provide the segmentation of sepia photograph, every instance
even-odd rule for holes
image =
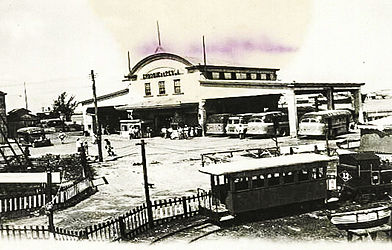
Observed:
[[[392,15],[392,2],[385,0],[242,0],[144,0],[57,0],[0,0],[0,249],[130,249],[231,249],[323,249],[355,247],[361,249],[390,247],[392,240],[392,76]]]

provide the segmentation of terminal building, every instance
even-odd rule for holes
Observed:
[[[345,83],[283,82],[276,79],[279,69],[259,67],[247,67],[210,62],[204,63],[200,60],[195,59],[164,52],[160,52],[145,57],[135,65],[126,76],[127,88],[107,95],[98,97],[98,115],[103,128],[107,127],[125,134],[133,122],[140,122],[157,134],[163,127],[167,128],[172,123],[176,123],[189,126],[197,126],[204,128],[208,116],[212,114],[227,113],[237,114],[242,113],[254,113],[282,109],[286,109],[288,113],[291,136],[297,136],[298,120],[297,98],[302,95],[321,94],[327,99],[327,109],[335,109],[334,95],[338,93],[349,93],[352,97],[352,110],[357,121],[362,119],[361,87],[365,83]],[[94,108],[93,99],[82,101],[85,128],[91,133],[94,126]]]

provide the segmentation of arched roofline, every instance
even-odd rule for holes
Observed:
[[[144,58],[141,60],[132,68],[131,75],[135,74],[139,69],[152,62],[157,60],[166,59],[174,60],[182,63],[188,66],[192,66],[193,64],[189,61],[184,58],[174,54],[168,53],[156,53],[158,54],[153,54]]]

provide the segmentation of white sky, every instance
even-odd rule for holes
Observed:
[[[392,38],[392,1],[372,0],[295,0],[238,0],[202,0],[198,1],[182,0],[143,1],[129,0],[53,0],[0,0],[0,90],[7,93],[7,110],[24,106],[23,81],[27,86],[29,109],[37,112],[44,106],[50,106],[53,100],[64,90],[81,100],[92,97],[90,74],[92,68],[97,74],[97,93],[102,94],[125,88],[127,84],[120,81],[127,72],[127,50],[131,52],[132,65],[142,58],[154,52],[156,44],[156,20],[159,20],[163,46],[167,51],[181,55],[201,56],[201,36],[205,34],[208,54],[206,59],[214,57],[245,65],[280,68],[279,77],[282,81],[366,82],[365,90],[370,90],[390,88],[389,81],[392,77],[391,50]]]

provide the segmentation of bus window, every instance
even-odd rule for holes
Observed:
[[[242,178],[238,178],[234,179],[234,190],[236,191],[245,190],[249,188],[248,185],[248,178],[246,177]]]
[[[300,181],[304,181],[309,180],[309,171],[305,169],[301,169],[303,170],[299,170],[298,176],[298,180]]]
[[[239,124],[239,120],[233,120],[233,123],[231,124]]]
[[[287,172],[283,173],[283,179],[284,183],[293,183],[294,181],[294,174],[291,172]]]
[[[255,188],[264,187],[264,182],[265,184],[264,177],[263,175],[258,175],[256,176],[252,176],[252,187]]]

